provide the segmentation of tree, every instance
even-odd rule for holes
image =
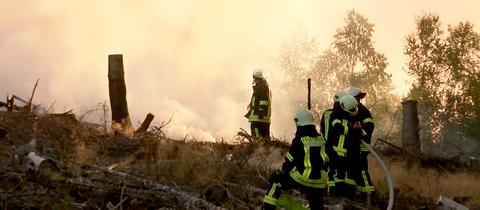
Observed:
[[[315,60],[319,55],[319,49],[317,41],[306,33],[304,29],[301,29],[292,34],[292,35],[288,41],[281,46],[279,59],[278,60],[281,70],[284,74],[283,83],[284,86],[289,87],[288,92],[284,88],[282,94],[290,99],[290,101],[298,105],[306,105],[306,95],[297,94],[300,92],[306,92],[306,84],[307,78],[311,77],[310,75],[315,64]]]
[[[367,99],[370,109],[379,117],[391,112],[391,103],[394,98],[392,94],[391,75],[385,72],[385,70],[388,64],[385,55],[377,51],[373,46],[372,36],[374,31],[374,25],[369,22],[366,18],[352,10],[348,13],[345,26],[337,30],[331,49],[327,50],[318,60],[314,73],[318,81],[325,81],[325,79],[335,82],[329,85],[337,90],[349,86],[356,86],[361,88],[368,93]],[[334,78],[327,78],[331,73],[335,74]]]
[[[385,69],[388,65],[386,57],[381,53],[377,52],[373,45],[372,37],[374,30],[374,25],[368,22],[366,18],[352,10],[348,14],[345,20],[346,25],[338,29],[333,41],[329,48],[322,53],[313,57],[318,50],[315,39],[308,38],[297,40],[292,40],[291,44],[283,46],[282,52],[289,52],[281,54],[280,59],[281,69],[288,75],[294,76],[285,80],[285,85],[289,85],[296,84],[294,80],[310,77],[314,82],[312,98],[314,99],[313,110],[319,114],[332,106],[332,96],[338,90],[346,88],[350,85],[360,87],[368,93],[366,100],[370,109],[375,117],[378,119],[382,118],[391,112],[395,98],[392,94],[391,75],[386,73]]]
[[[405,53],[409,58],[407,72],[415,79],[409,96],[419,101],[420,115],[421,122],[424,126],[422,133],[425,138],[436,141],[440,140],[447,130],[459,130],[466,135],[479,136],[480,122],[478,118],[480,101],[480,68],[480,35],[474,31],[472,23],[462,22],[454,26],[449,26],[447,36],[441,29],[441,24],[439,16],[435,14],[426,14],[416,19],[416,31],[409,35],[406,40]]]

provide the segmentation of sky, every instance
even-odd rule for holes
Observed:
[[[240,1],[212,0],[153,0],[131,1],[127,0],[77,1],[51,0],[0,0],[0,101],[9,93],[28,99],[37,78],[41,79],[33,102],[60,112],[72,109],[78,116],[108,100],[108,54],[123,54],[129,109],[133,124],[138,126],[149,111],[156,116],[154,124],[158,125],[173,116],[172,121],[165,130],[168,136],[174,138],[192,138],[209,142],[223,138],[232,139],[240,127],[249,130],[249,125],[244,116],[251,93],[251,73],[256,68],[263,69],[269,80],[273,96],[272,133],[277,136],[293,136],[294,125],[291,119],[297,107],[282,106],[288,99],[276,99],[280,90],[289,88],[282,87],[279,82],[283,76],[276,61],[279,55],[281,46],[299,27],[318,41],[323,52],[332,41],[336,29],[342,26],[348,11],[353,9],[375,25],[373,37],[374,45],[378,51],[385,54],[389,63],[386,71],[392,74],[396,94],[405,95],[411,81],[404,71],[407,58],[403,54],[405,39],[415,28],[415,17],[430,11],[439,15],[444,26],[462,21],[470,21],[479,32],[480,18],[478,11],[480,1],[405,0],[401,1],[367,0],[314,1],[310,0],[244,0]]]

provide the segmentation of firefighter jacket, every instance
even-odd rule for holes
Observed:
[[[372,116],[369,110],[361,103],[359,103],[358,113],[356,116],[352,117],[354,119],[350,120],[354,123],[357,122],[361,124],[362,131],[361,129],[362,134],[356,137],[357,138],[363,140],[368,144],[372,143],[371,142],[372,134],[374,130],[374,124]],[[363,153],[369,153],[368,149],[364,144],[360,144],[360,151]]]
[[[335,185],[333,183],[346,182],[344,183],[355,185],[354,176],[352,169],[359,159],[360,153],[360,137],[362,133],[361,129],[357,128],[354,129],[353,117],[343,110],[338,110],[331,113],[332,120],[331,129],[327,146],[333,148],[332,162],[329,174],[329,186]]]
[[[340,111],[341,111],[341,109],[339,105],[334,105],[334,108],[330,109],[327,109],[322,115],[322,117],[320,123],[320,131],[324,137],[327,142],[328,142],[329,136],[331,136],[332,132],[330,132],[331,130],[331,125],[333,120],[332,115],[334,112],[335,111],[336,113]]]
[[[271,109],[271,93],[268,84],[264,79],[253,86],[253,92],[249,106],[249,110],[245,117],[249,118],[249,122],[257,122],[270,123]]]
[[[333,122],[334,118],[341,109],[339,105],[333,105],[335,106],[331,109],[326,110],[322,115],[322,117],[320,123],[320,131],[326,142],[326,151],[329,158],[329,167],[328,171],[329,175],[328,186],[333,186],[335,185],[334,176],[336,168],[335,164],[338,164],[339,160],[336,159],[338,159],[336,151],[334,150],[334,146],[339,145],[334,143],[338,142],[335,139],[332,125],[332,120]],[[338,141],[338,136],[337,139]]]
[[[279,172],[283,174],[288,174],[296,182],[304,186],[315,188],[325,188],[327,180],[326,178],[326,174],[329,158],[326,151],[325,141],[322,135],[318,133],[314,125],[309,125],[305,126],[301,126],[297,127],[297,132],[290,148],[285,157],[285,161],[279,169]]]
[[[350,150],[351,145],[352,141],[349,141],[350,133],[351,124],[348,118],[348,113],[342,110],[337,110],[331,113],[331,121],[329,135],[328,139],[329,140],[329,145],[331,145],[337,156],[342,157],[347,157],[347,151]]]
[[[372,134],[374,129],[374,125],[372,117],[370,111],[364,106],[360,102],[358,112],[356,116],[351,116],[347,113],[341,110],[339,111],[335,111],[331,113],[331,127],[333,128],[333,132],[329,134],[328,139],[332,139],[333,148],[337,152],[338,156],[346,157],[348,149],[352,151],[356,153],[349,156],[353,156],[357,153],[364,152],[368,152],[368,149],[359,141],[363,139],[366,143],[370,144]],[[355,123],[359,123],[361,128],[359,129],[353,129]]]
[[[322,115],[322,117],[320,123],[320,131],[324,137],[327,142],[328,140],[331,122],[331,115],[333,111],[333,109],[327,109]]]

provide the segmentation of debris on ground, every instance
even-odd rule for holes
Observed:
[[[97,129],[77,120],[72,113],[50,114],[38,116],[30,112],[0,112],[0,209],[11,209],[35,208],[44,209],[232,209],[260,209],[270,174],[282,163],[289,146],[285,141],[245,141],[246,135],[241,135],[230,143],[185,142],[168,139],[162,131],[163,126],[153,127],[147,131],[128,134],[112,134],[104,132],[105,128]],[[402,182],[394,170],[395,194],[395,209],[436,208],[435,198],[424,196],[410,185]],[[371,164],[373,177],[377,190],[372,199],[373,209],[386,209],[388,196],[382,174],[378,174],[375,164]],[[334,209],[366,209],[366,205],[361,196],[357,196],[355,200],[351,201],[339,198],[325,197],[326,204]],[[472,209],[480,207],[475,197],[456,202]],[[302,195],[289,192],[285,200],[288,203],[302,203]]]

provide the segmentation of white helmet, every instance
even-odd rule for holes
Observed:
[[[348,93],[346,93],[346,92],[342,90],[338,90],[333,97],[333,101],[336,102],[340,102],[340,98]]]
[[[340,100],[340,105],[343,110],[347,112],[352,116],[354,116],[358,113],[357,100],[351,95],[344,95]]]
[[[350,95],[361,99],[362,99],[366,96],[366,92],[363,92],[360,88],[352,86],[344,90]]]
[[[307,109],[304,108],[296,112],[294,119],[297,127],[298,126],[313,125],[314,125],[314,120],[313,113]]]
[[[262,70],[258,69],[257,69],[255,70],[254,71],[252,76],[255,78],[264,79],[265,79],[265,77]]]

